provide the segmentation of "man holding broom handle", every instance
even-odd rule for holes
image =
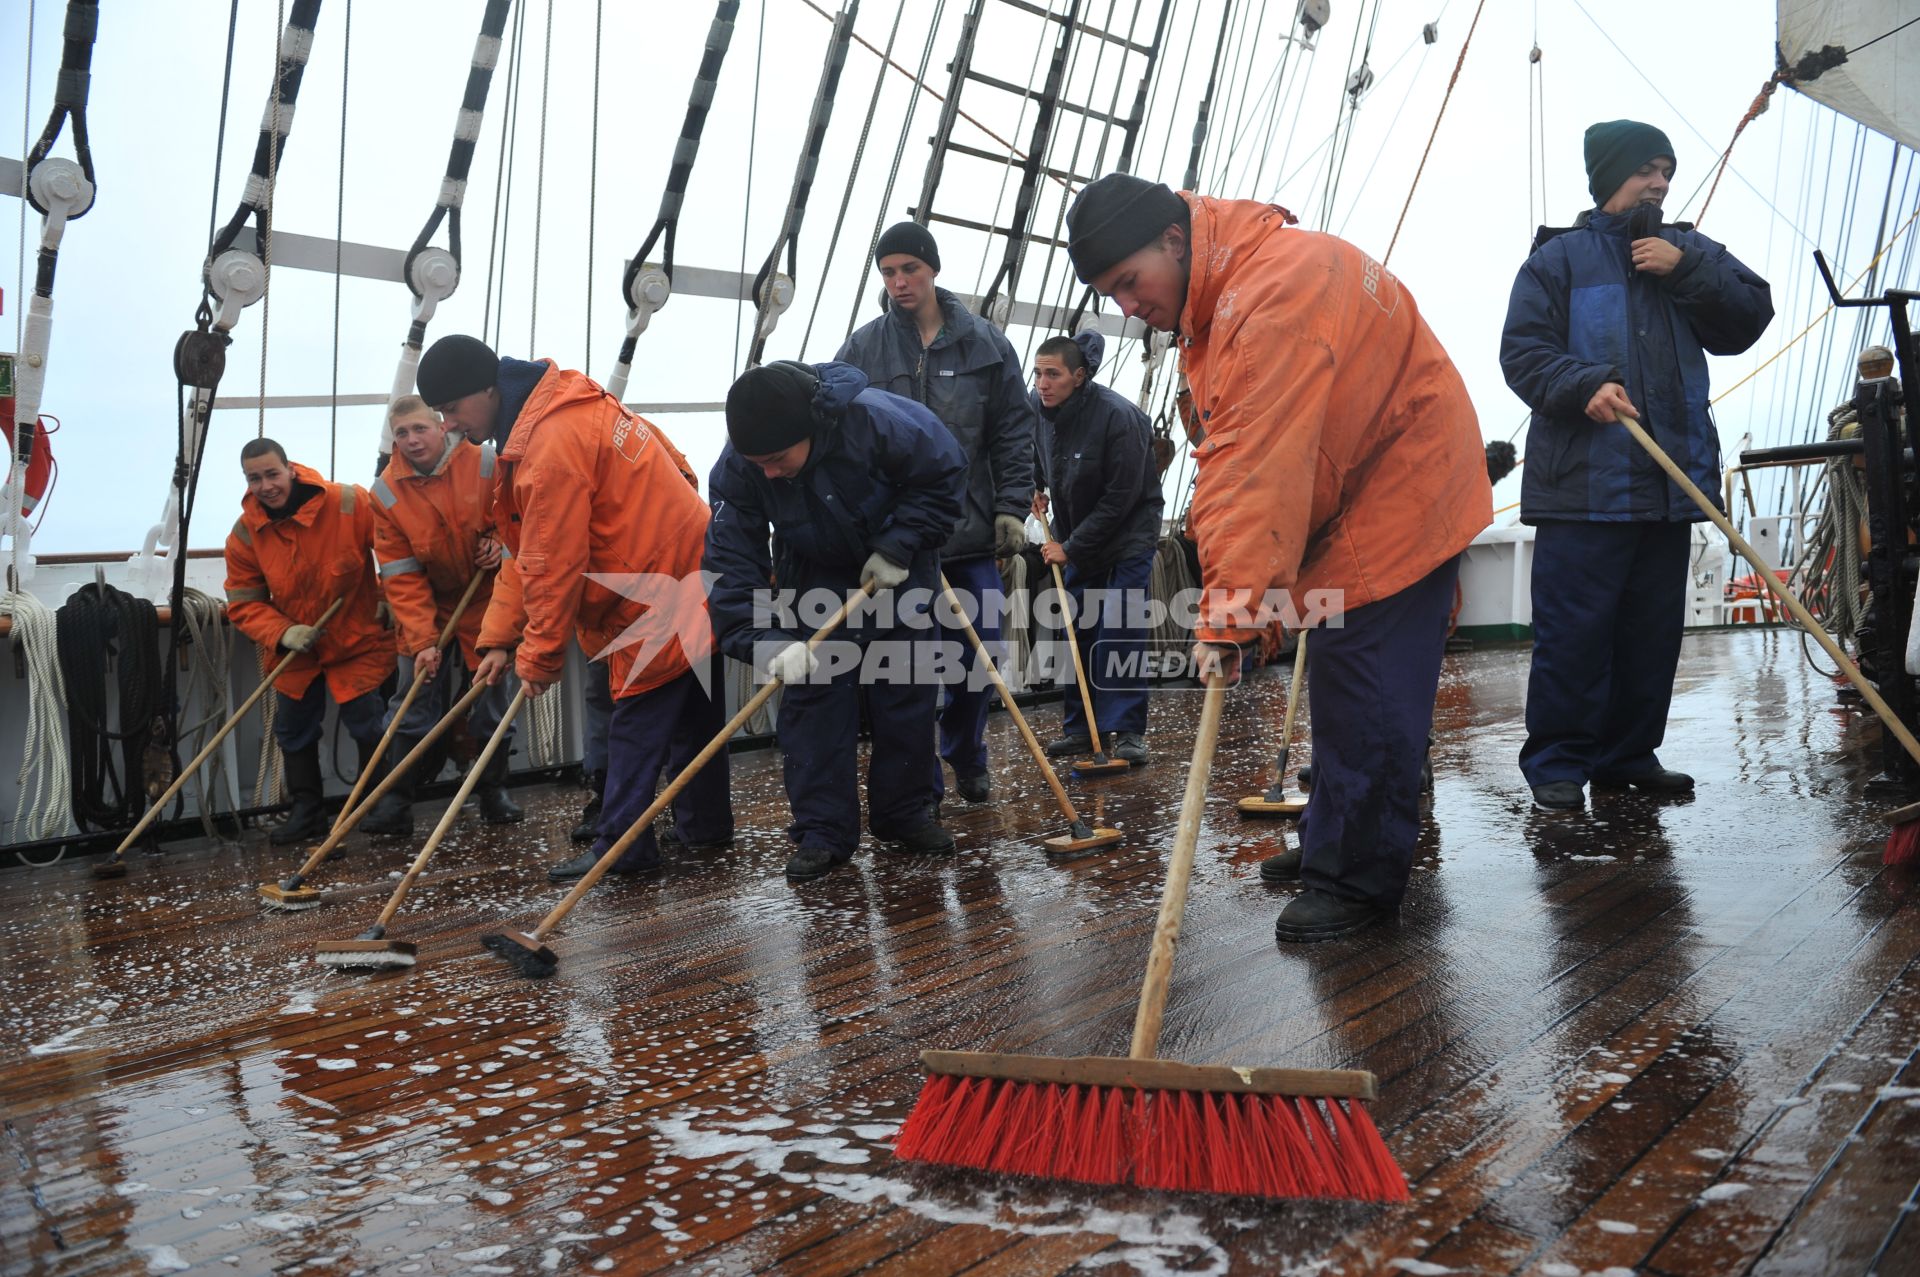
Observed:
[[[1538,810],[1579,811],[1587,782],[1666,794],[1691,792],[1693,779],[1659,761],[1682,638],[1692,527],[1705,516],[1614,419],[1621,412],[1640,422],[1704,492],[1720,492],[1720,448],[1710,409],[1706,354],[1738,354],[1756,342],[1773,317],[1769,286],[1718,244],[1684,225],[1662,226],[1661,209],[1675,166],[1674,148],[1662,131],[1632,120],[1591,125],[1584,138],[1592,207],[1571,230],[1542,228],[1514,283],[1500,351],[1507,383],[1532,410],[1521,498],[1521,521],[1536,526],[1532,596],[1534,637],[1521,764]]]
[[[416,379],[422,396],[471,441],[492,441],[498,448],[494,520],[506,552],[477,644],[483,654],[475,677],[496,685],[512,667],[531,698],[544,694],[561,676],[568,640],[576,635],[588,658],[605,661],[615,700],[608,731],[607,780],[599,837],[586,852],[549,868],[549,878],[560,882],[584,876],[652,801],[660,771],[688,763],[726,722],[700,570],[708,514],[684,457],[655,426],[633,415],[592,379],[551,362],[503,358],[471,335],[440,338],[423,356]],[[673,807],[680,844],[687,851],[731,846],[733,831],[727,758],[721,751],[680,794]],[[649,828],[610,870],[626,876],[655,872],[663,866],[656,838]]]
[[[379,592],[371,554],[374,518],[367,494],[357,486],[332,483],[305,465],[290,463],[279,443],[265,437],[249,441],[240,452],[248,490],[225,546],[228,619],[258,647],[264,672],[287,651],[299,654],[275,683],[274,736],[281,750],[291,807],[287,819],[271,831],[270,842],[284,846],[327,834],[319,747],[328,697],[337,704],[340,722],[355,742],[362,768],[370,766],[381,734],[381,686],[392,671],[392,637],[378,619]],[[344,604],[323,631],[315,624],[337,598]]]
[[[1195,656],[1237,674],[1239,646],[1256,641],[1274,623],[1270,608],[1328,590],[1335,613],[1310,646],[1315,786],[1301,829],[1298,875],[1306,888],[1276,920],[1277,938],[1317,942],[1390,918],[1405,892],[1417,832],[1420,775],[1461,552],[1491,519],[1491,491],[1476,417],[1460,377],[1399,280],[1357,248],[1334,237],[1290,228],[1291,215],[1275,205],[1198,196],[1117,172],[1089,184],[1068,214],[1069,252],[1080,278],[1155,329],[1175,332],[1202,430],[1190,524],[1198,543],[1204,595]]]
[[[397,398],[388,411],[394,446],[388,465],[373,485],[374,549],[381,585],[399,632],[399,684],[388,715],[397,712],[418,671],[425,682],[395,734],[392,758],[406,757],[464,690],[480,660],[477,643],[502,550],[493,533],[493,484],[497,461],[491,441],[477,446],[452,430],[417,394]],[[360,824],[363,834],[409,836],[413,831],[412,804],[417,787],[437,775],[445,752],[437,751],[398,780]],[[515,823],[524,817],[504,786],[511,739],[511,727],[475,788],[482,819],[489,824]],[[510,670],[472,707],[471,728],[480,739],[490,738],[519,684]],[[455,660],[446,663],[437,641],[476,573],[484,575],[455,628]]]

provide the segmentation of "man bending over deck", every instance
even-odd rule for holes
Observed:
[[[337,705],[339,721],[355,742],[362,768],[369,764],[382,732],[380,687],[392,672],[393,638],[377,617],[380,596],[371,554],[374,518],[368,494],[356,486],[332,483],[307,466],[289,462],[282,446],[270,438],[256,438],[242,447],[240,460],[248,483],[240,514],[225,543],[228,619],[258,647],[263,673],[288,652],[299,653],[275,683],[274,736],[281,750],[291,808],[286,820],[271,830],[270,842],[284,845],[324,836],[328,831],[319,748],[329,695]],[[321,631],[315,624],[337,598],[345,603]]]
[[[676,774],[725,724],[699,573],[707,516],[686,460],[664,435],[579,371],[498,356],[479,339],[457,334],[440,340],[423,356],[417,377],[421,395],[472,441],[492,441],[499,449],[493,518],[506,552],[477,644],[483,654],[476,676],[497,683],[511,665],[532,696],[542,695],[561,678],[568,639],[576,633],[587,656],[605,661],[616,704],[609,724],[606,790],[597,839],[588,850],[548,870],[559,882],[584,875],[653,801],[663,769]],[[678,838],[687,851],[730,847],[734,833],[725,751],[709,762],[674,801]],[[656,836],[649,827],[611,868],[621,874],[651,873],[662,867]]]
[[[371,489],[375,519],[374,549],[382,587],[400,634],[399,681],[389,713],[396,713],[419,668],[427,681],[395,735],[391,757],[396,760],[412,750],[463,693],[480,658],[477,644],[502,550],[493,535],[493,482],[497,459],[491,442],[476,446],[452,430],[415,394],[397,399],[388,411],[394,446],[391,459]],[[444,751],[439,749],[399,779],[359,826],[367,834],[409,835],[413,830],[412,804],[417,786],[438,774]],[[476,789],[482,820],[490,824],[515,823],[524,817],[504,785],[509,763],[510,736],[494,754]],[[477,700],[471,712],[472,729],[482,740],[492,735],[518,687],[511,671]],[[455,632],[452,662],[443,662],[437,639],[476,572],[484,577]]]
[[[1112,173],[1086,187],[1068,214],[1070,256],[1081,279],[1157,330],[1176,332],[1201,431],[1190,525],[1198,544],[1204,592],[1195,657],[1237,676],[1240,645],[1257,641],[1272,623],[1253,609],[1289,591],[1304,616],[1320,590],[1333,615],[1310,645],[1314,778],[1298,850],[1262,866],[1268,880],[1297,876],[1307,889],[1285,907],[1275,925],[1279,940],[1317,942],[1392,916],[1406,889],[1418,827],[1420,778],[1461,552],[1491,519],[1491,493],[1476,416],[1459,375],[1399,280],[1355,247],[1332,236],[1287,228],[1292,215],[1270,204],[1182,194],[1129,175]]]

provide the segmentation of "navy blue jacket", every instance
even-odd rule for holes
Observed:
[[[1070,563],[1083,574],[1097,573],[1153,549],[1158,540],[1164,500],[1157,477],[1150,420],[1132,401],[1092,379],[1100,365],[1105,343],[1098,332],[1090,330],[1075,337],[1088,361],[1089,379],[1055,409],[1044,408],[1035,392],[1032,402],[1040,418],[1040,446],[1036,448],[1035,488],[1048,491],[1053,532],[1065,549]]]
[[[808,459],[797,476],[776,480],[726,446],[710,474],[711,512],[702,567],[715,575],[708,604],[718,646],[728,655],[751,662],[756,641],[809,636],[755,625],[754,593],[776,581],[781,588],[852,587],[869,555],[877,551],[896,564],[925,567],[923,584],[938,587],[933,568],[938,549],[959,516],[967,460],[944,425],[923,406],[869,386],[866,376],[853,366],[837,362],[814,366],[822,381],[814,399],[815,430]]]
[[[993,516],[1003,513],[1025,519],[1031,505],[1034,417],[1017,355],[1004,335],[967,309],[953,293],[936,289],[942,310],[944,329],[932,344],[923,348],[915,318],[890,304],[887,313],[852,332],[835,358],[860,368],[874,386],[925,404],[948,428],[964,452],[968,465],[964,507],[941,548],[944,559],[964,559],[993,553]]]
[[[1742,353],[1762,335],[1773,315],[1769,285],[1717,243],[1683,224],[1661,226],[1659,236],[1684,251],[1681,261],[1666,278],[1634,271],[1630,258],[1629,215],[1592,211],[1574,229],[1543,233],[1514,281],[1501,347],[1501,365],[1510,388],[1534,410],[1525,455],[1521,500],[1521,521],[1694,521],[1705,517],[1618,423],[1594,423],[1583,412],[1588,401],[1608,381],[1622,384],[1652,436],[1706,493],[1720,493],[1720,444],[1709,406],[1707,355]]]

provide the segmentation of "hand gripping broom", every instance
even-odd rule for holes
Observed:
[[[424,671],[416,663],[414,676],[400,705],[391,716],[391,720],[371,756],[366,760],[336,819],[333,830],[337,831],[357,806],[366,788],[371,782],[395,735],[425,683]],[[456,628],[484,578],[484,571],[475,572],[437,639],[436,649],[444,652],[454,635]]]
[[[1077,639],[1075,618],[1067,614],[1067,593],[1060,567],[1057,563],[1050,565],[1061,602],[1062,617],[1089,732],[1092,758],[1074,762],[1071,767],[1072,774],[1082,777],[1098,776],[1127,771],[1131,765],[1124,759],[1110,758],[1105,751],[1095,717],[1092,697]]]
[[[963,611],[943,573],[941,580],[943,596],[964,630],[1053,793],[1069,825],[1068,833],[1044,840],[1044,846],[1051,855],[1074,855],[1122,841],[1122,834],[1118,829],[1093,827],[1080,817],[1048,760],[1043,747],[1016,704],[1012,694],[995,666],[991,656]]]
[[[434,750],[439,739],[456,724],[488,689],[489,685],[477,679],[432,729],[389,772],[360,803],[338,821],[328,836],[293,874],[275,883],[259,884],[258,893],[270,908],[286,912],[315,908],[328,901],[328,893],[307,885],[308,878],[358,826],[380,800],[407,775],[420,760]]]
[[[162,795],[147,810],[106,861],[94,867],[92,876],[104,879],[124,876],[126,869],[123,857],[125,852],[154,822],[190,779],[272,686],[278,678],[301,653],[290,649],[265,676],[256,688],[180,773]],[[314,625],[315,630],[323,630],[344,604],[345,597],[335,599]],[[270,748],[270,743],[262,742],[262,748]]]
[[[1159,917],[1156,922],[1128,1058],[1056,1058],[934,1051],[921,1054],[930,1077],[895,1143],[895,1156],[1006,1173],[1093,1183],[1246,1195],[1405,1201],[1406,1182],[1360,1101],[1376,1098],[1376,1082],[1371,1072],[1196,1066],[1155,1058],[1166,994],[1199,833],[1227,682],[1216,672],[1208,682]]]
[[[413,966],[418,946],[406,941],[388,939],[385,931],[459,814],[460,810],[504,741],[528,696],[524,683],[519,689],[442,816],[371,927],[351,940],[321,941],[316,946],[316,960],[323,965],[345,968],[370,969]]]
[[[1729,540],[1734,549],[1754,567],[1757,579],[1778,597],[1797,623],[1816,640],[1879,717],[1885,731],[1891,732],[1913,760],[1920,764],[1920,743],[1836,642],[1711,501],[1636,420],[1617,412],[1616,419]],[[1894,826],[1883,853],[1883,863],[1891,866],[1920,859],[1920,804],[1911,804],[1885,814],[1884,819]]]
[[[1305,800],[1289,799],[1286,794],[1285,783],[1296,715],[1301,695],[1306,658],[1307,632],[1303,630],[1296,635],[1296,647],[1282,741],[1276,762],[1273,782],[1261,795],[1244,797],[1238,801],[1237,809],[1244,815],[1298,816],[1305,808]]]
[[[781,683],[773,678],[749,699],[656,798],[531,932],[509,930],[482,935],[481,944],[525,977],[537,979],[551,976],[557,968],[558,957],[545,941],[575,907],[652,823],[774,693]],[[843,623],[855,602],[873,592],[875,583],[869,581],[847,599],[806,642],[811,652]]]

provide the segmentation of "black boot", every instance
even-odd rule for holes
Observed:
[[[581,814],[580,823],[571,831],[570,840],[575,843],[591,843],[597,836],[597,822],[603,804],[606,776],[604,771],[587,773],[584,778],[590,793],[590,797]]]
[[[361,821],[358,827],[361,832],[370,836],[410,836],[414,829],[412,806],[423,771],[424,762],[402,774]],[[396,736],[390,747],[388,758],[390,764],[406,757],[419,743],[418,737]]]
[[[509,748],[504,740],[483,771],[477,790],[481,816],[484,823],[496,825],[515,823],[524,819],[524,810],[513,801],[504,784],[510,761]]]
[[[318,743],[284,755],[283,776],[292,803],[287,818],[271,830],[269,840],[272,845],[284,846],[325,837],[330,828],[322,797],[323,786]]]

